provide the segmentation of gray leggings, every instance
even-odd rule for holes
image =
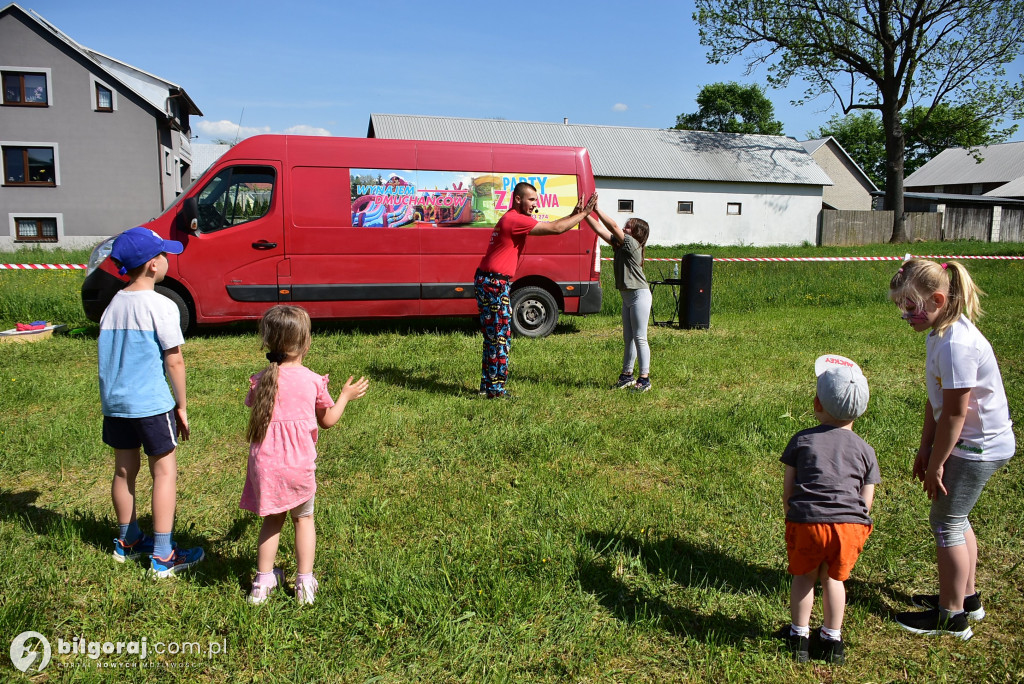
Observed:
[[[968,460],[952,455],[944,463],[942,480],[948,494],[939,496],[932,502],[929,519],[930,525],[938,547],[945,548],[966,544],[965,532],[971,528],[968,517],[989,478],[1010,460],[984,461]]]
[[[623,374],[632,374],[635,361],[639,356],[640,375],[648,375],[650,370],[650,353],[647,338],[647,329],[652,303],[652,297],[649,289],[639,289],[635,290],[621,290],[622,306],[623,337],[625,345],[623,361]]]

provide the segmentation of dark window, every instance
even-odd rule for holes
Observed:
[[[16,229],[15,242],[57,242],[57,222],[55,218],[16,217],[15,219]]]
[[[218,172],[200,191],[197,196],[198,208],[198,232],[212,232],[251,221],[260,218],[269,212],[273,196],[275,173],[273,168],[263,167],[228,167]]]
[[[618,202],[618,212],[633,212],[633,200],[627,200],[620,199]]]
[[[48,106],[47,80],[46,75],[42,73],[22,72],[9,72],[5,71],[2,75],[3,81],[3,104],[8,105],[33,106]]]
[[[693,201],[678,201],[677,204],[677,213],[686,214],[693,214]]]
[[[96,82],[96,110],[108,112],[113,111],[112,91]]]
[[[742,211],[742,203],[730,202],[727,205],[727,215],[741,215]]]
[[[4,185],[32,185],[55,186],[55,160],[54,149],[49,147],[13,147],[3,146],[4,180]]]

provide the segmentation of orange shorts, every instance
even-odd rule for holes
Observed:
[[[818,569],[822,563],[828,563],[828,577],[838,581],[845,581],[849,576],[872,530],[872,526],[854,523],[798,523],[787,521],[785,536],[789,563],[788,572],[793,575],[805,575]]]

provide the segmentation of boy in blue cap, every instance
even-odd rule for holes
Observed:
[[[99,380],[103,417],[103,442],[114,449],[116,467],[110,491],[121,532],[114,542],[113,558],[119,562],[149,555],[152,572],[157,577],[169,577],[200,562],[204,556],[202,548],[178,549],[171,542],[176,503],[176,438],[188,439],[189,430],[186,407],[185,370],[181,347],[184,341],[177,307],[154,289],[168,271],[167,253],[179,254],[184,250],[181,242],[165,240],[148,228],[135,227],[116,237],[110,254],[122,275],[129,275],[130,283],[115,295],[101,317],[99,340]],[[153,481],[152,501],[154,538],[142,534],[136,519],[135,487],[140,465],[140,448],[146,452]]]

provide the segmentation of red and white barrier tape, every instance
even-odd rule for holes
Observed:
[[[839,257],[754,257],[712,258],[717,262],[833,262],[856,261],[903,261],[910,257],[937,260],[1024,260],[1024,255],[1015,256],[993,255],[909,255],[904,257],[898,256],[861,256]],[[87,264],[0,264],[0,270],[83,270],[87,269]],[[646,258],[647,262],[678,262],[683,260],[679,258]],[[602,257],[600,261],[612,261],[613,257]]]
[[[85,270],[88,266],[85,264],[0,264],[0,270]]]

